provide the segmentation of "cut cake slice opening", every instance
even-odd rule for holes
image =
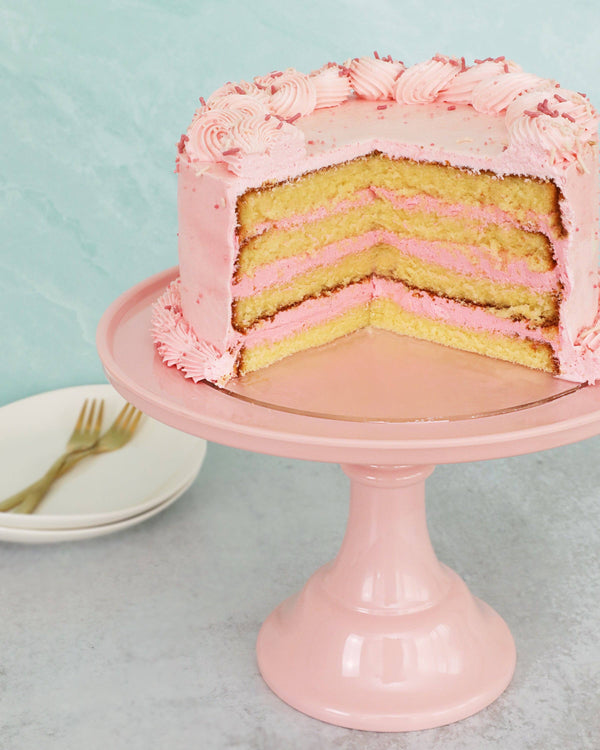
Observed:
[[[365,327],[372,326],[556,373],[559,369],[554,355],[562,287],[556,269],[555,245],[566,236],[560,209],[560,191],[552,180],[516,175],[502,175],[407,159],[397,159],[375,152],[348,162],[302,175],[292,180],[246,191],[237,201],[239,251],[233,289],[232,326],[245,336],[237,365],[240,375],[259,369],[293,353],[318,346]],[[352,286],[364,289],[360,303],[348,305]],[[302,309],[312,300],[312,312],[302,316]]]

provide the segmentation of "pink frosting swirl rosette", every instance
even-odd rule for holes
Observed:
[[[471,103],[475,110],[487,114],[500,114],[520,95],[531,90],[552,86],[552,82],[532,74],[521,72],[503,74],[484,80],[474,87]]]
[[[301,158],[306,154],[304,134],[300,129],[271,114],[261,114],[239,119],[231,128],[228,141],[229,147],[222,155],[222,160],[226,162],[230,170],[236,174],[242,174],[257,168],[264,168],[265,162],[267,158],[272,160],[275,166]]]
[[[222,161],[223,153],[237,145],[232,139],[232,134],[236,126],[254,116],[264,117],[269,112],[260,100],[248,95],[235,93],[222,96],[213,109],[205,109],[199,113],[192,123],[187,133],[188,139],[186,146],[186,150],[192,160],[203,161]]]
[[[555,164],[566,163],[576,160],[584,147],[588,144],[597,142],[598,116],[588,100],[580,94],[570,91],[548,87],[548,88],[526,93],[516,99],[507,109],[505,121],[512,143],[516,146],[541,146]]]
[[[435,101],[442,90],[446,88],[462,69],[461,62],[454,58],[437,55],[430,59],[409,67],[397,81],[394,90],[394,97],[399,103],[412,104],[427,103]]]
[[[214,162],[222,160],[222,152],[229,148],[230,134],[231,130],[242,115],[233,109],[214,109],[202,113],[193,121],[187,133],[188,140],[186,146],[186,150],[192,161],[203,161]]]
[[[402,62],[393,60],[389,57],[382,59],[378,57],[371,58],[367,57],[353,59],[346,64],[349,74],[350,83],[359,97],[370,100],[388,100],[394,98],[394,88],[397,77],[402,75],[405,68]]]
[[[268,104],[270,111],[274,114],[284,118],[293,117],[297,115],[304,116],[314,111],[316,104],[317,95],[314,83],[309,76],[294,69],[290,68],[281,72],[275,72],[263,77],[254,78],[255,83],[259,89],[269,94]]]
[[[206,101],[205,105],[208,109],[212,109],[221,105],[224,99],[228,99],[232,95],[245,95],[262,101],[266,105],[268,101],[268,95],[264,91],[260,89],[253,83],[252,83],[243,80],[239,82],[229,82],[224,85],[212,93]]]
[[[213,105],[209,111],[222,110],[227,110],[235,112],[241,117],[251,117],[255,115],[269,113],[266,99],[252,95],[235,93],[231,93],[221,97],[216,104]]]
[[[352,89],[349,76],[345,69],[335,63],[329,63],[309,75],[314,85],[316,92],[316,102],[315,109],[325,108],[337,106],[347,100],[352,95]]]
[[[551,106],[558,110],[560,116],[575,124],[575,127],[578,128],[582,139],[598,142],[598,132],[599,119],[598,114],[590,102],[585,95],[576,92],[560,89],[554,89],[550,100]]]
[[[439,100],[452,104],[471,104],[473,93],[476,86],[481,83],[506,73],[521,72],[521,68],[516,63],[502,59],[480,61],[469,67],[460,71],[440,93]]]
[[[240,175],[257,168],[256,161],[264,163],[265,156],[281,161],[296,159],[305,154],[304,133],[300,130],[269,111],[263,98],[251,94],[223,93],[210,109],[206,106],[199,112],[188,130],[184,148],[192,161],[225,163],[231,172]]]

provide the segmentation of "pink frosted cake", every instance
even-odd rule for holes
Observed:
[[[369,325],[543,370],[571,380],[594,383],[600,372],[600,327],[598,323],[598,117],[585,96],[528,73],[501,57],[466,65],[464,60],[438,56],[411,67],[376,54],[374,58],[355,58],[344,65],[328,64],[308,76],[290,69],[245,82],[227,84],[204,101],[178,146],[180,277],[155,304],[152,334],[162,359],[196,381],[204,379],[222,385],[232,377],[257,370],[297,351],[322,345]]]

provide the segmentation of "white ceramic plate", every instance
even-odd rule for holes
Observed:
[[[206,441],[173,429],[144,416],[136,433],[129,444],[119,450],[84,460],[54,484],[35,514],[0,513],[0,527],[28,529],[72,529],[113,524],[148,511],[171,497],[198,474],[206,452]],[[10,496],[41,476],[61,453],[68,439],[82,404],[86,398],[103,398],[105,402],[104,426],[108,427],[125,402],[110,385],[74,387],[40,394],[0,408],[0,499]]]
[[[166,509],[187,491],[195,479],[194,478],[161,503],[147,511],[117,522],[90,527],[66,529],[31,529],[0,527],[0,542],[13,542],[25,544],[41,544],[83,540],[114,533],[144,522]]]

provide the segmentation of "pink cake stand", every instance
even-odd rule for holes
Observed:
[[[188,433],[238,448],[288,457],[341,463],[352,484],[347,532],[337,557],[312,575],[302,591],[282,603],[266,618],[257,641],[258,664],[265,681],[281,699],[310,716],[345,727],[381,731],[417,730],[447,724],[469,716],[491,703],[509,684],[515,667],[515,646],[507,625],[495,611],[471,594],[462,580],[436,559],[425,524],[424,483],[434,464],[491,459],[537,451],[584,439],[600,432],[600,387],[582,387],[515,366],[384,333],[363,332],[320,349],[300,354],[242,379],[224,391],[204,383],[194,384],[173,369],[164,366],[154,351],[149,334],[151,305],[177,272],[174,268],[146,280],[117,299],[105,313],[98,329],[97,346],[109,380],[123,396],[152,417]]]

